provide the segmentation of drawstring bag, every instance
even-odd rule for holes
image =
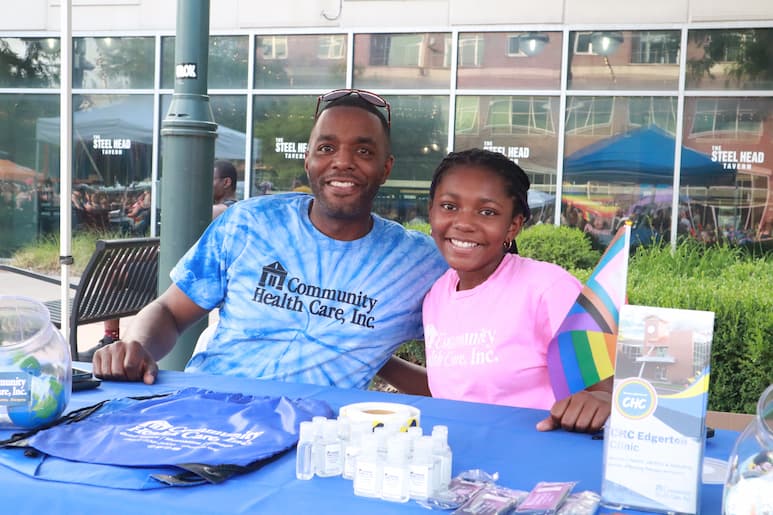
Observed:
[[[0,441],[0,463],[36,478],[118,488],[141,489],[223,482],[234,475],[256,470],[297,444],[299,423],[318,415],[331,418],[333,412],[325,402],[311,399],[289,399],[285,397],[263,397],[210,391],[197,388],[187,388],[176,392],[147,397],[132,397],[109,400],[70,413],[46,426]]]

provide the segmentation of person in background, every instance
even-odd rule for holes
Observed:
[[[308,183],[308,179],[306,175],[302,175],[295,178],[292,183],[291,190],[295,192],[312,193],[312,191]]]
[[[193,355],[185,370],[352,388],[366,388],[377,372],[390,383],[394,378],[393,352],[405,341],[422,338],[421,303],[426,291],[448,266],[429,237],[372,214],[374,197],[391,172],[394,159],[390,141],[390,105],[376,93],[346,89],[319,96],[304,165],[313,194],[285,193],[254,197],[239,202],[215,219],[171,272],[172,285],[139,313],[122,339],[98,350],[93,359],[93,373],[104,379],[154,382],[158,371],[157,362],[173,348],[181,332],[216,307],[221,307],[217,327],[204,350]]]
[[[212,218],[215,219],[224,212],[229,207],[237,202],[236,196],[237,174],[235,167],[230,161],[222,160],[218,160],[214,162],[213,179],[213,199]]]
[[[581,291],[581,283],[558,265],[521,257],[515,253],[515,238],[531,215],[526,199],[530,181],[520,167],[501,154],[478,149],[448,154],[436,169],[431,183],[429,219],[433,238],[451,268],[436,282],[424,299],[423,308],[427,369],[409,364],[403,378],[414,383],[395,386],[411,394],[431,392],[432,396],[460,400],[550,410],[550,416],[536,424],[538,430],[551,430],[560,427],[570,431],[596,432],[603,426],[610,413],[612,380],[607,380],[556,403],[549,377],[546,358],[549,343]]]

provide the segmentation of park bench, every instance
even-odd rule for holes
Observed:
[[[159,238],[144,238],[105,240],[97,240],[96,248],[77,283],[70,284],[70,288],[74,290],[74,295],[70,299],[70,310],[69,342],[73,360],[79,360],[77,334],[78,326],[134,315],[157,296],[158,267],[159,259]],[[20,274],[37,280],[60,285],[62,281],[49,276],[7,265],[0,265],[0,270]],[[52,324],[61,329],[61,303],[58,299],[44,302],[50,312]]]

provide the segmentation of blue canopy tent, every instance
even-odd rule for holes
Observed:
[[[592,181],[648,183],[652,184],[673,182],[675,138],[654,124],[605,139],[575,152],[566,158],[564,166],[564,180],[568,182],[583,182]],[[683,146],[681,157],[681,184],[695,186],[727,185],[735,182],[735,170],[726,170],[722,163],[712,161],[709,156]]]

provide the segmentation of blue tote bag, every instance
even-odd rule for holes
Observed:
[[[263,397],[188,388],[175,392],[151,397],[114,399],[75,411],[42,428],[17,435],[0,443],[0,463],[36,478],[57,481],[82,483],[113,488],[144,489],[221,482],[235,475],[255,470],[293,447],[297,443],[299,423],[318,415],[330,417],[333,411],[322,400]]]

